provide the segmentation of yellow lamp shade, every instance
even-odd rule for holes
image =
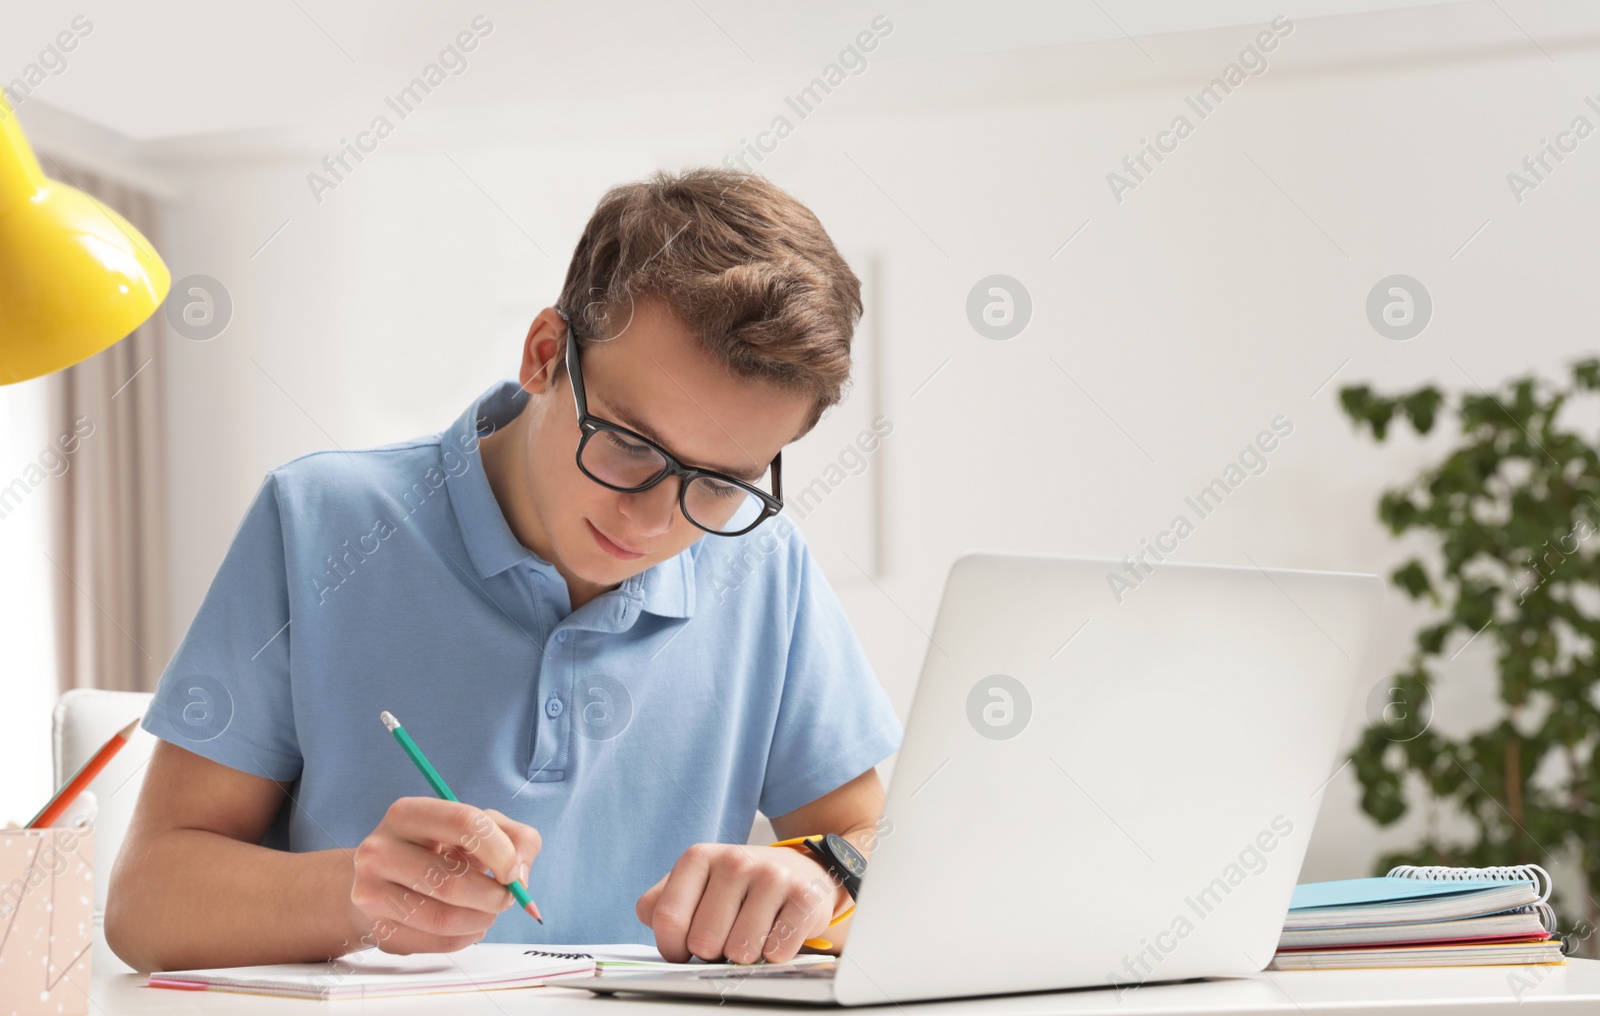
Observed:
[[[45,177],[16,117],[0,93],[0,384],[11,384],[48,374],[88,358],[129,335],[161,305],[171,285],[170,272],[147,240],[118,213],[85,193]]]

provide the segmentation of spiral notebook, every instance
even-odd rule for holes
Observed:
[[[593,960],[597,976],[634,971],[695,970],[715,970],[747,967],[752,965],[723,962],[711,962],[694,959],[686,963],[667,962],[656,949],[649,946],[629,944],[554,946],[525,947],[526,955],[553,959],[582,960]],[[799,954],[783,964],[768,964],[763,961],[758,965],[778,969],[830,962],[837,958],[832,954]]]
[[[691,969],[712,970],[737,966],[729,963],[670,963],[653,947],[635,944],[536,946],[520,944],[478,943],[452,953],[396,955],[373,948],[352,953],[331,962],[269,965],[151,973],[148,987],[187,990],[212,990],[325,1000],[390,997],[446,992],[519,988],[634,971]],[[775,970],[835,960],[831,954],[804,954]]]
[[[1556,916],[1547,902],[1552,886],[1549,874],[1537,865],[1474,868],[1399,866],[1384,877],[1298,885],[1271,969],[1484,965],[1563,962],[1562,940],[1556,936]]]
[[[325,1000],[390,997],[420,994],[530,987],[572,978],[594,977],[597,963],[592,959],[527,955],[527,946],[479,943],[452,953],[391,954],[372,947],[327,962],[282,964],[150,973],[148,987],[187,990],[212,990]]]

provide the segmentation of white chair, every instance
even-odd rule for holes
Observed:
[[[144,730],[136,728],[128,743],[95,779],[90,788],[95,797],[94,838],[94,916],[97,927],[103,924],[110,872],[130,822],[144,774],[156,739]],[[67,781],[117,731],[145,712],[154,696],[150,694],[75,688],[61,696],[53,712],[53,764],[56,787]]]

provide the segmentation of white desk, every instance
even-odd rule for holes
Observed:
[[[1535,1016],[1600,1013],[1600,960],[1574,960],[1562,967],[1493,967],[1383,971],[1328,971],[1263,974],[1248,978],[1144,987],[1121,994],[1107,988],[905,1005],[904,1016],[971,1014],[1010,1016],[1172,1016],[1179,1014],[1289,1016],[1336,1013],[1352,1016],[1428,1016],[1460,1013]],[[370,1001],[314,1002],[218,992],[192,992],[145,988],[143,975],[131,974],[99,940],[95,951],[91,1016],[189,1013],[222,1016],[275,1013],[345,1016],[434,1016],[442,1012],[472,1016],[517,1016],[521,1014],[582,1014],[588,1016],[697,1013],[701,1016],[731,1011],[772,1014],[807,1010],[738,1002],[734,993],[724,1002],[598,996],[580,989],[548,987]],[[876,1007],[871,1012],[900,1011]]]

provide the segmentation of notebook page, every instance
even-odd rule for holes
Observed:
[[[655,947],[630,943],[588,945],[532,945],[523,947],[538,954],[593,957],[600,972],[632,970],[695,970],[742,969],[752,965],[710,962],[694,959],[686,963],[674,963],[666,961]],[[838,958],[827,954],[799,954],[791,961],[780,966],[799,966],[832,961]]]
[[[594,976],[594,961],[525,955],[527,946],[495,943],[479,943],[451,953],[390,954],[374,948],[351,953],[330,962],[266,965],[152,973],[147,983],[152,987],[179,988],[211,988],[318,998],[366,997],[424,993],[449,990],[478,990],[535,985],[545,980]]]

